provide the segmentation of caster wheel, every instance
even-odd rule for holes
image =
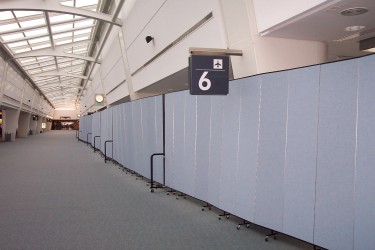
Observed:
[[[246,228],[250,228],[250,225],[248,224],[247,223]]]
[[[154,189],[150,189],[150,192],[153,193],[154,191]]]
[[[265,241],[268,242],[268,237],[265,237]]]
[[[229,219],[229,215],[228,216],[227,214],[226,219]]]
[[[179,200],[179,197],[177,195],[176,199]]]
[[[146,186],[149,186],[149,184],[146,184]]]
[[[205,211],[205,208],[203,208],[200,210]]]
[[[218,217],[218,220],[221,220],[221,217]]]
[[[138,178],[135,179],[138,180]]]
[[[239,224],[237,227],[237,230],[240,230],[241,226]]]
[[[169,195],[169,193],[166,194]]]
[[[186,197],[183,198],[186,199]]]
[[[275,241],[277,238],[277,236],[272,237],[274,238]]]

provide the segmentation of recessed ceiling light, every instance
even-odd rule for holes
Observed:
[[[351,32],[354,31],[358,31],[363,29],[367,26],[356,25],[352,25],[354,26],[349,26],[345,28],[345,31]]]
[[[340,12],[341,15],[346,16],[354,16],[364,14],[368,12],[369,10],[365,7],[355,7],[353,8],[349,8],[344,10]]]

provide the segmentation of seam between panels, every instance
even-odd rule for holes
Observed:
[[[287,108],[286,117],[285,137],[284,154],[284,159],[283,178],[283,192],[282,215],[282,219],[281,228],[283,232],[284,230],[284,221],[285,201],[285,175],[286,171],[287,155],[288,137],[288,133],[289,113],[289,103],[290,85],[290,81],[289,76],[290,78],[290,72],[287,72],[287,95],[286,110]]]
[[[197,163],[197,139],[198,121],[198,98],[199,97],[195,96],[195,136],[195,140],[194,145],[195,143],[194,150],[194,182],[196,182]],[[195,189],[194,192],[195,194]]]
[[[239,159],[240,148],[240,144],[241,126],[241,122],[242,104],[242,92],[243,82],[241,82],[240,85],[240,93],[239,106],[239,110],[238,127],[237,142],[237,146],[236,163],[236,171],[235,173],[236,183],[239,183],[238,178]]]
[[[314,207],[313,227],[313,242],[315,245],[315,237],[316,217],[316,212],[317,194],[317,185],[318,171],[318,167],[319,147],[319,137],[320,117],[320,102],[321,94],[320,96],[321,86],[321,80],[322,68],[320,64],[319,69],[319,73],[318,92],[318,104],[317,123],[316,143],[316,144],[315,171],[315,188]]]
[[[254,207],[254,212],[253,210],[254,216],[253,220],[255,223],[256,213],[256,209],[257,191],[258,177],[259,161],[260,160],[259,157],[260,139],[260,132],[261,116],[261,112],[262,94],[262,89],[263,81],[262,77],[260,77],[259,84],[259,96],[258,115],[258,126],[257,149],[257,157],[256,164],[255,183],[254,202],[253,201]]]
[[[356,208],[356,198],[357,178],[357,163],[358,143],[358,132],[359,112],[359,94],[360,86],[359,88],[360,78],[360,72],[359,68],[360,59],[357,59],[357,80],[356,85],[357,83],[356,108],[356,117],[355,138],[355,156],[354,167],[353,188],[353,238],[353,249],[355,249],[355,232],[356,226],[355,228]]]

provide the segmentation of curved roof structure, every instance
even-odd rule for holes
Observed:
[[[76,108],[77,97],[81,94],[82,86],[89,80],[88,71],[89,66],[100,62],[93,56],[98,47],[98,41],[101,35],[98,31],[104,23],[110,23],[114,25],[121,25],[120,20],[104,13],[108,10],[113,1],[103,0],[50,0],[46,1],[34,0],[3,0],[0,6],[0,42],[7,51],[13,61],[20,66],[42,93],[55,108]]]

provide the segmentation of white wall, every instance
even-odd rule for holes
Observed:
[[[55,112],[53,118],[54,119],[62,119],[59,117],[71,117],[71,119],[78,119],[77,114],[78,116],[78,111],[76,110],[55,110]]]
[[[261,33],[272,27],[304,13],[304,12],[308,11],[310,12],[322,5],[331,4],[334,2],[339,2],[342,0],[309,0],[305,1],[297,0],[254,0],[255,13],[257,22],[257,26],[260,33]]]

